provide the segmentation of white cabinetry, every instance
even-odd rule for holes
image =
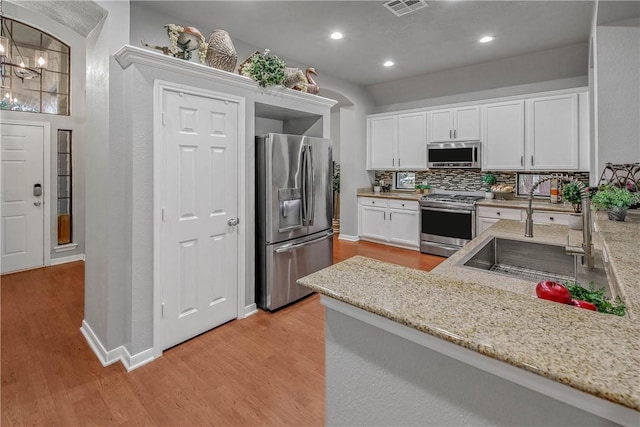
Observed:
[[[429,121],[429,135],[428,142],[440,142],[459,141],[480,140],[480,111],[479,106],[468,106],[457,108],[431,111],[428,113]]]
[[[426,112],[417,112],[396,115],[368,118],[367,135],[367,169],[396,170],[409,170],[426,169]]]
[[[550,171],[589,170],[589,127],[588,106],[584,101],[588,99],[588,93],[571,93],[567,94],[488,104],[482,107],[483,124],[482,129],[483,153],[483,170],[539,170]]]
[[[485,206],[477,206],[477,234],[481,233],[490,227],[494,223],[501,219],[504,219],[520,221],[522,220],[522,210],[519,208],[508,208]],[[523,226],[523,234],[524,232],[524,224]]]
[[[527,167],[531,170],[577,170],[579,163],[578,151],[579,141],[578,114],[578,94],[571,94],[528,99],[526,103],[527,117],[527,135],[526,140],[527,154]]]
[[[525,145],[525,115],[524,100],[488,104],[482,107],[484,120],[483,132],[483,168],[487,170],[520,170],[524,168]]]
[[[527,215],[526,209],[521,207],[517,208],[485,206],[477,206],[477,232],[478,234],[484,231],[494,223],[501,219],[524,221]],[[557,211],[545,211],[534,208],[532,217],[535,224],[553,224],[568,225],[570,213],[566,213]],[[523,234],[524,232],[524,223],[523,225]]]
[[[418,201],[360,197],[359,202],[359,236],[364,240],[370,240],[407,248],[419,249],[419,208]]]

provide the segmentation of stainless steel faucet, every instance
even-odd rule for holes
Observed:
[[[584,183],[567,175],[553,174],[542,179],[532,186],[529,192],[528,199],[527,217],[525,224],[525,237],[533,237],[533,211],[532,204],[534,190],[542,183],[554,179],[558,180],[558,183],[575,183],[579,188],[581,196],[581,204],[583,219],[583,241],[581,247],[574,247],[568,246],[564,249],[570,254],[583,257],[583,265],[590,269],[594,267],[593,247],[591,225],[591,203],[589,189]]]

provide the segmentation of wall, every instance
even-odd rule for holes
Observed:
[[[600,174],[606,163],[629,163],[640,162],[640,82],[640,28],[635,21],[631,26],[611,24],[597,27],[595,40],[596,48],[596,78],[597,105],[596,109],[597,121],[597,160],[596,171]]]
[[[331,116],[331,129],[333,152],[333,159],[338,165],[340,162],[340,142],[341,134],[340,136],[341,123],[340,118],[341,114],[339,108],[338,111],[332,111]]]
[[[575,87],[586,86],[587,67],[589,46],[587,42],[503,59],[495,61],[455,68],[394,81],[366,86],[376,105],[376,112],[381,112],[429,106],[439,104],[472,101],[479,99],[514,95]],[[439,100],[434,104],[434,98],[452,97],[445,102]]]
[[[48,122],[51,126],[51,132],[50,136],[51,148],[50,176],[45,178],[48,182],[52,203],[48,206],[51,225],[50,229],[51,247],[44,249],[50,251],[52,263],[60,262],[61,258],[70,257],[77,258],[85,252],[85,171],[83,159],[86,147],[93,135],[85,133],[84,123],[86,106],[84,93],[85,81],[85,39],[73,30],[49,18],[20,5],[8,2],[4,2],[3,9],[6,16],[35,27],[54,36],[70,46],[71,52],[71,101],[70,116],[65,116],[2,110],[2,119],[7,120],[31,122]],[[57,252],[52,248],[57,246],[57,133],[57,129],[71,129],[73,133],[73,158],[72,171],[73,175],[72,192],[73,196],[72,219],[73,228],[72,232],[73,242],[79,244],[74,251]]]
[[[331,426],[380,425],[456,426],[461,425],[492,426],[532,425],[551,426],[617,425],[611,422],[481,370],[339,312],[326,308],[326,424]]]
[[[127,255],[127,242],[118,235],[110,233],[111,227],[120,228],[126,233],[131,231],[126,226],[124,214],[128,195],[122,184],[125,176],[123,154],[120,150],[123,144],[110,144],[122,138],[122,123],[111,123],[110,111],[121,107],[110,104],[110,55],[129,41],[128,23],[129,19],[129,2],[100,1],[96,2],[110,13],[87,37],[86,97],[87,101],[86,127],[92,130],[85,157],[86,167],[91,173],[87,174],[85,199],[87,208],[86,233],[85,298],[85,322],[108,351],[130,341],[130,335],[125,326],[130,320],[129,299],[125,272],[130,269],[131,260]]]

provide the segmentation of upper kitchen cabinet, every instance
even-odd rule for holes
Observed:
[[[421,112],[400,114],[368,118],[367,135],[367,168],[371,170],[418,170],[427,168],[426,151],[426,112]]]
[[[429,133],[428,142],[472,141],[480,140],[480,111],[479,106],[469,106],[457,108],[429,111]]]
[[[528,99],[526,103],[527,118],[526,153],[526,162],[529,170],[574,170],[579,168],[579,138],[578,115],[578,93]]]
[[[489,104],[483,106],[483,127],[482,131],[483,151],[483,168],[489,170],[524,170],[525,146],[525,103],[523,99],[514,101]]]
[[[512,171],[527,170],[562,171],[589,170],[589,125],[588,92],[574,93],[549,96],[532,97],[482,105],[483,170],[508,170]]]

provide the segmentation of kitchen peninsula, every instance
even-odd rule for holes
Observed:
[[[299,283],[321,293],[326,307],[327,424],[517,425],[639,425],[640,412],[640,292],[636,279],[640,273],[637,261],[640,257],[640,221],[635,217],[621,224],[598,217],[597,228],[619,291],[629,309],[626,318],[598,313],[536,299],[532,288],[501,289],[501,285],[512,280],[457,266],[459,260],[490,236],[523,239],[523,222],[501,220],[432,272],[419,271],[360,257],[355,257],[301,279]],[[552,243],[567,242],[568,228],[560,225],[535,225],[533,241]]]

